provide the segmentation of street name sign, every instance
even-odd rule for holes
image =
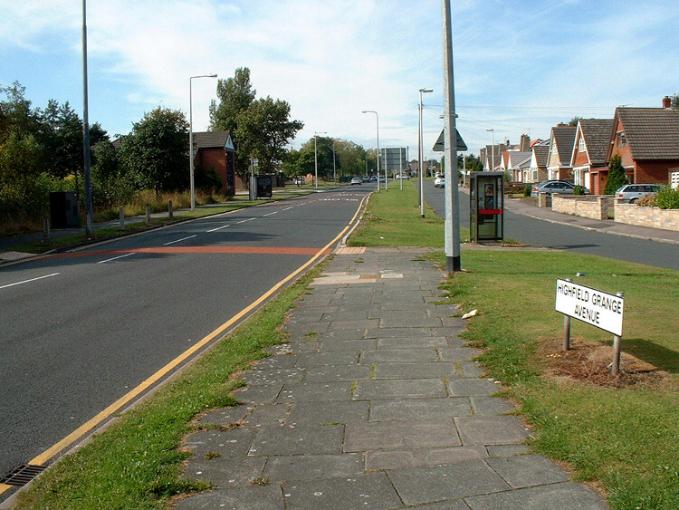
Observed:
[[[624,299],[621,295],[608,294],[599,290],[575,284],[569,281],[557,279],[555,310],[568,316],[587,323],[618,336],[622,336]]]

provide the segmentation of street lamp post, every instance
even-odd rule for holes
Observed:
[[[211,74],[209,75],[198,75],[190,77],[190,112],[189,149],[190,171],[190,191],[191,211],[195,210],[195,190],[194,167],[193,142],[192,113],[192,80],[195,78],[216,78],[218,74]]]
[[[327,132],[314,132],[314,145],[315,167],[315,189],[317,192],[318,188],[318,168],[317,147],[317,135],[322,134],[327,134]]]
[[[335,184],[337,184],[336,170],[336,166],[335,147],[335,141],[333,137],[332,152],[333,150],[333,179]]]
[[[423,161],[424,157],[423,138],[423,94],[433,92],[433,89],[420,88],[419,91],[419,118],[418,141],[418,162],[419,170],[418,174],[419,190],[419,197],[420,213],[421,217],[424,217],[424,205],[423,180],[424,176]]]
[[[376,121],[377,143],[377,191],[381,190],[380,189],[380,163],[381,155],[379,137],[379,115],[377,111],[371,110],[363,110],[362,113],[372,113],[376,115]],[[385,167],[385,190],[389,189],[388,188],[386,171]]]
[[[82,40],[83,62],[83,164],[86,211],[86,236],[91,239],[94,235],[93,212],[93,206],[91,176],[91,162],[89,132],[88,113],[88,81],[87,58],[87,37],[86,14],[86,0],[82,1]]]
[[[492,140],[491,151],[491,155],[492,167],[489,171],[495,171],[495,152],[494,131],[495,131],[492,127],[491,129],[486,129],[487,132],[491,132]]]

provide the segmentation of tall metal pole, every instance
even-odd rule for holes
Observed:
[[[431,89],[421,88],[419,91],[420,104],[419,102],[419,126],[418,149],[418,162],[420,170],[419,173],[419,197],[420,213],[421,217],[424,217],[424,193],[423,189],[424,181],[424,157],[423,134],[423,93],[430,93],[434,91]]]
[[[491,151],[491,155],[492,167],[489,171],[495,171],[495,150],[494,131],[496,131],[493,128],[485,130],[488,132],[491,132],[492,140]]]
[[[445,134],[444,139],[446,164],[445,168],[445,248],[448,274],[452,276],[454,272],[461,270],[460,242],[460,225],[458,187],[456,119],[455,104],[452,33],[452,25],[450,0],[442,0],[443,16],[444,66]]]
[[[379,115],[377,111],[371,110],[363,110],[362,113],[373,113],[376,115],[377,137],[377,191],[380,192],[380,163],[381,155],[379,137]],[[385,190],[387,189],[386,184],[386,168],[385,171]]]
[[[87,56],[87,36],[86,13],[86,0],[82,1],[82,39],[83,61],[83,163],[86,211],[86,233],[87,237],[94,237],[93,212],[92,188],[91,181],[91,163],[88,114],[88,79]]]
[[[335,148],[335,140],[333,139],[332,149],[333,153],[333,179],[336,185],[337,181],[336,172],[336,167]]]
[[[317,136],[315,132],[314,134],[314,145],[315,165],[315,189],[317,192],[318,188],[318,169],[317,148]]]
[[[423,207],[423,179],[422,156],[422,138],[421,134],[422,130],[422,93],[420,90],[419,94],[420,98],[418,105],[418,205],[420,209],[420,214],[422,218],[424,216]]]
[[[401,146],[399,149],[399,167],[400,187],[400,191],[403,191],[403,149]]]
[[[189,80],[190,84],[189,118],[190,122],[189,137],[189,150],[190,172],[190,203],[191,211],[195,210],[196,199],[195,194],[194,158],[193,149],[193,138],[192,115],[192,80],[195,78],[213,78],[217,77],[217,74],[212,74],[208,75],[204,75],[190,76]]]

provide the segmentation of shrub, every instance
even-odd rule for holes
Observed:
[[[583,187],[579,185],[575,185],[577,186],[574,186],[573,193],[575,195],[584,195],[585,193],[585,191]]]
[[[664,187],[657,193],[656,198],[657,206],[662,209],[679,209],[679,189],[673,189],[669,187]]]
[[[606,195],[613,195],[619,187],[627,183],[627,177],[619,155],[617,155],[612,157],[609,166],[609,172],[607,182],[604,193]]]
[[[649,195],[645,195],[638,199],[635,203],[637,206],[648,207],[656,207],[657,205],[657,198],[655,194],[647,194]]]
[[[532,186],[531,184],[525,184],[523,192],[524,197],[529,197],[531,196]]]

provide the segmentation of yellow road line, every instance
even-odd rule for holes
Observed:
[[[276,284],[257,299],[203,338],[198,342],[161,368],[134,388],[69,434],[46,450],[31,460],[28,464],[44,465],[56,455],[94,429],[113,414],[159,381],[171,371],[232,326],[266,300],[283,286],[302,272],[329,250],[331,246],[339,240],[349,228],[356,218],[366,197],[364,197],[349,223],[335,238],[322,248],[309,260]]]
[[[5,484],[0,484],[0,495],[12,488],[12,486]]]

